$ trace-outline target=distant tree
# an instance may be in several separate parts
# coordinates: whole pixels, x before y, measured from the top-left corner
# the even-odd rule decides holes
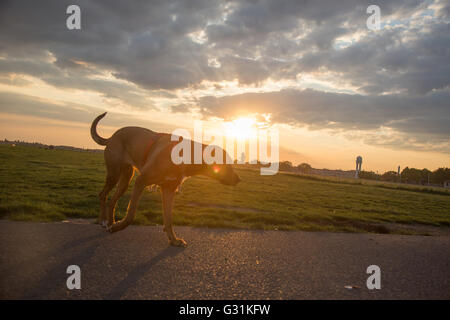
[[[310,172],[312,168],[310,164],[306,163],[302,163],[297,166],[297,170],[301,172],[302,173],[308,173]]]
[[[419,184],[426,184],[428,180],[428,174],[432,174],[430,173],[432,172],[427,169],[422,169],[422,170],[414,168],[410,168],[406,167],[407,168],[404,168],[401,174],[401,178],[402,182],[408,183]]]
[[[279,170],[282,171],[292,171],[293,169],[292,163],[289,161],[281,161],[279,164]]]
[[[430,177],[431,183],[439,184],[443,184],[446,180],[450,180],[450,168],[438,168],[438,169],[432,172]]]
[[[394,182],[398,181],[399,178],[397,172],[393,171],[388,171],[381,175],[381,180],[386,181]]]
[[[359,178],[364,179],[373,180],[377,180],[379,176],[379,175],[374,172],[370,171],[360,171],[358,175]]]
[[[422,179],[421,183],[424,184],[429,184],[431,182],[431,178],[432,172],[429,170],[425,168],[423,169],[422,170]]]

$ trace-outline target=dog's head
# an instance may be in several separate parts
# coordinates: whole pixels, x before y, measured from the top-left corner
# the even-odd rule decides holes
[[[212,153],[214,157],[216,151],[221,152],[222,156],[221,163],[215,163],[208,165],[207,171],[207,175],[218,181],[223,184],[233,186],[237,185],[241,180],[234,170],[231,164],[229,164],[232,160],[229,156],[226,151],[221,148],[217,147]]]
[[[221,148],[215,149],[219,151],[223,154],[222,155],[223,164],[219,164],[215,163],[208,166],[208,171],[207,175],[218,181],[223,184],[233,186],[237,185],[241,180],[234,170],[231,164],[228,164],[233,161],[229,156],[226,151]],[[213,151],[213,155],[216,153]]]
[[[235,172],[233,168],[230,164],[213,164],[208,166],[208,170],[207,175],[225,185],[236,186],[241,180],[237,174]]]
[[[213,162],[212,164],[206,164],[204,161],[203,164],[194,164],[190,166],[193,170],[192,174],[194,175],[199,174],[207,176],[216,180],[225,185],[236,186],[241,180],[234,170],[231,164],[232,160],[229,156],[226,151],[216,145],[211,151],[211,156],[215,158],[216,152],[220,152],[223,157],[218,157],[217,162]],[[191,150],[197,150],[196,146],[200,143],[192,141]],[[201,144],[202,155],[204,155],[206,149],[209,145]],[[194,163],[194,155],[195,154],[191,153],[191,163]]]

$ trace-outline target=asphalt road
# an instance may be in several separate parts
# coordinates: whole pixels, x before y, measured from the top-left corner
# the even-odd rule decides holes
[[[100,226],[91,224],[15,222],[0,220],[0,298],[5,299],[400,299],[450,299],[450,236],[410,236],[359,234],[205,229],[185,227],[176,227],[176,232],[188,242],[188,248],[177,248],[169,247],[161,227],[130,226],[123,231],[113,234],[106,233]],[[366,286],[366,268],[370,265],[378,265],[381,269],[381,290],[369,290]],[[81,268],[81,290],[68,290],[66,286],[66,268],[74,264]],[[347,285],[359,288],[345,289]]]

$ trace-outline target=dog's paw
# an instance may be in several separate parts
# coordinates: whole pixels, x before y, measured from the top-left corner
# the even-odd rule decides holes
[[[169,242],[171,246],[182,247],[186,247],[187,245],[186,241],[180,238],[175,238],[177,239],[171,240]]]
[[[105,227],[107,232],[112,233],[114,232],[113,227],[113,225],[106,224]]]
[[[107,228],[107,221],[105,220],[103,222],[102,220],[100,224],[103,228]]]

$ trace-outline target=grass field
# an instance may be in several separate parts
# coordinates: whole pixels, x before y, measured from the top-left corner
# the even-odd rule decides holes
[[[440,226],[450,227],[450,192],[444,189],[428,188],[357,180],[302,176],[280,173],[274,176],[260,176],[258,170],[237,169],[243,181],[236,187],[224,186],[215,181],[201,177],[195,177],[185,182],[182,193],[176,197],[174,213],[174,224],[181,225],[213,227],[250,228],[284,230],[309,230],[388,233],[416,233],[406,227],[413,225]],[[60,150],[46,150],[33,147],[0,145],[0,217],[4,219],[40,221],[57,221],[69,218],[94,218],[98,217],[99,205],[97,195],[103,186],[105,172],[103,154]],[[145,192],[140,203],[135,223],[145,225],[162,224],[160,193]],[[131,188],[119,202],[115,215],[121,217],[125,214]]]

